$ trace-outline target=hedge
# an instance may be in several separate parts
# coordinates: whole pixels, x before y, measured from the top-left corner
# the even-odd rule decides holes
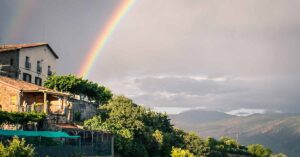
[[[43,121],[46,117],[46,115],[45,113],[29,112],[14,112],[0,111],[0,125],[3,124],[19,124],[23,125],[26,124],[30,122],[39,122]]]

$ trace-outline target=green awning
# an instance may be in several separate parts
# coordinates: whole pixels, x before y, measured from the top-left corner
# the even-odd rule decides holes
[[[41,137],[58,138],[80,138],[80,136],[71,136],[65,132],[57,131],[31,131],[13,130],[0,130],[0,136],[10,136],[27,137]]]

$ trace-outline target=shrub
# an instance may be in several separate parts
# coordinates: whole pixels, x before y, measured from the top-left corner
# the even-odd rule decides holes
[[[3,157],[33,157],[35,154],[35,150],[33,146],[31,145],[26,144],[24,139],[19,139],[18,137],[14,137],[11,141],[8,141],[8,146],[4,147],[2,143],[0,143],[0,156]]]
[[[179,148],[173,147],[172,146],[171,157],[193,157],[195,156],[191,153],[189,152],[191,151]]]
[[[0,125],[3,124],[19,124],[23,125],[28,123],[31,122],[39,122],[43,121],[46,117],[46,114],[42,113],[32,112],[12,112],[0,111]]]

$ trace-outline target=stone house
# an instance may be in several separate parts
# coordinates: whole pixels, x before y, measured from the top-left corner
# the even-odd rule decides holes
[[[71,145],[65,146],[63,150],[61,147],[46,147],[39,151],[39,156],[51,155],[52,156],[60,156],[66,152],[72,153],[74,148],[87,156],[114,156],[114,151],[113,147],[114,139],[112,134],[108,132],[104,132],[88,130],[85,129],[81,126],[74,124],[74,113],[77,112],[81,113],[80,120],[88,119],[96,114],[96,108],[95,104],[83,101],[80,101],[72,98],[71,94],[60,92],[30,83],[12,78],[0,76],[0,111],[17,112],[28,112],[32,111],[39,112],[43,112],[47,114],[47,117],[43,125],[42,130],[53,131],[62,131],[72,135],[80,136],[80,144],[75,147]]]
[[[73,114],[80,113],[80,116],[78,120],[85,120],[90,118],[97,114],[97,105],[93,103],[75,99],[70,93],[66,93],[60,92],[40,86],[20,80],[15,79],[7,77],[0,76],[0,110],[4,111],[13,112],[31,112],[29,111],[43,112],[49,115],[47,120],[49,121],[53,120],[52,124],[57,124],[59,123],[64,124],[75,121]]]
[[[31,112],[29,111],[43,112],[47,114],[51,117],[53,115],[60,115],[66,118],[60,123],[66,123],[72,121],[72,111],[71,107],[72,104],[68,101],[69,93],[64,93],[53,90],[40,86],[23,81],[7,77],[0,77],[0,110],[4,111],[13,112],[11,111],[18,112]]]
[[[24,44],[4,45],[0,45],[0,75],[18,79],[26,81],[30,83],[34,83],[41,86],[48,76],[52,74],[55,69],[56,61],[59,57],[50,46],[49,44],[45,43],[35,43],[33,44]]]

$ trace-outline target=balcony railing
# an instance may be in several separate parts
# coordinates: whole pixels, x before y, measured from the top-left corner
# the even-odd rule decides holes
[[[0,65],[0,71],[4,71],[13,72],[18,72],[19,69],[17,67],[9,65]]]
[[[48,72],[48,76],[51,76],[53,73],[50,69]]]
[[[18,78],[19,70],[17,67],[9,65],[0,65],[0,76],[6,76],[16,78]]]
[[[42,67],[41,66],[37,66],[37,72],[38,74],[42,73]]]
[[[29,62],[25,62],[25,68],[28,70],[32,69],[31,68],[31,63]]]

